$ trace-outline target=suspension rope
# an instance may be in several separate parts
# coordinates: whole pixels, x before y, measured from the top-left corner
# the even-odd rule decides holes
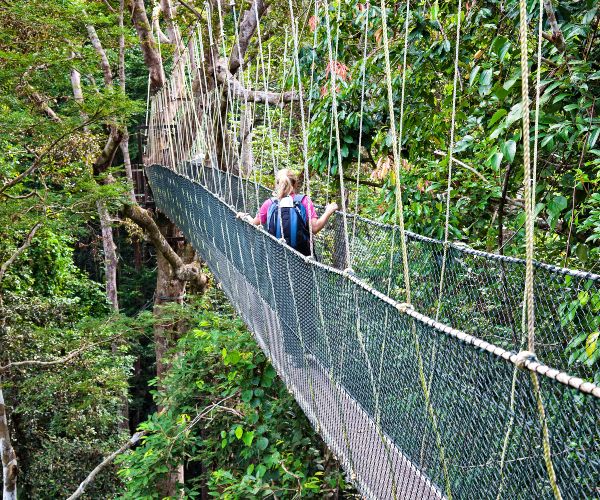
[[[524,296],[524,302],[526,306],[528,347],[530,352],[535,353],[535,320],[534,297],[534,271],[533,267],[534,249],[534,225],[535,193],[532,189],[532,167],[530,161],[529,82],[528,51],[527,0],[519,0],[520,23],[519,24],[521,60],[523,143],[524,187],[524,204],[526,220],[526,272]],[[542,432],[544,460],[549,480],[555,499],[560,500],[562,496],[558,485],[552,459],[548,428],[538,377],[536,373],[531,372],[531,378],[537,405]],[[539,94],[539,79],[536,79],[536,98]],[[537,138],[538,121],[536,110],[535,137]],[[538,46],[541,42],[540,37],[541,33],[538,33]],[[541,48],[538,48],[538,57],[541,58]],[[538,71],[542,61],[538,60]],[[537,161],[537,147],[534,154]],[[540,1],[540,10],[543,6]]]
[[[404,222],[404,218],[402,196],[402,190],[400,180],[400,169],[401,157],[399,149],[402,142],[405,95],[407,64],[408,37],[409,31],[410,5],[410,0],[406,0],[406,11],[402,76],[401,98],[400,107],[400,124],[399,134],[397,134],[395,122],[391,68],[389,50],[389,43],[387,29],[387,9],[385,0],[381,0],[382,29],[388,101],[388,105],[390,116],[390,129],[392,136],[395,176],[396,218],[399,226],[400,234],[400,244],[402,255],[404,283],[406,296],[406,303],[411,304],[410,282]],[[393,266],[393,253],[390,253],[390,266]]]
[[[345,252],[344,259],[344,267],[349,267],[349,261],[351,263],[348,225],[347,219],[346,196],[344,181],[340,138],[338,113],[337,106],[337,93],[336,82],[337,72],[336,72],[338,61],[334,60],[331,39],[331,30],[329,12],[329,1],[325,0],[324,5],[326,13],[326,23],[328,47],[330,75],[330,85],[332,101],[333,119],[335,132],[338,168],[340,187],[341,207],[343,222],[343,232]]]
[[[454,158],[456,112],[457,90],[459,74],[459,57],[462,9],[462,0],[458,0],[456,37],[455,46],[454,69],[452,103],[449,149],[448,156],[448,166],[444,232],[443,255],[439,286],[436,314],[435,319],[439,321],[445,280],[445,275],[447,262],[448,246],[450,209],[451,201],[452,176],[453,172],[452,169]]]
[[[361,70],[361,97],[359,115],[360,113],[359,129],[358,158],[356,176],[356,189],[352,236],[352,247],[354,248],[355,244],[358,216],[359,200],[360,176],[361,170],[362,148],[363,122],[364,103],[365,99],[366,75],[366,65],[368,41],[368,34],[370,7],[370,3],[367,1],[365,16],[365,27],[363,35],[364,40]],[[352,268],[354,263],[350,260],[349,266]]]

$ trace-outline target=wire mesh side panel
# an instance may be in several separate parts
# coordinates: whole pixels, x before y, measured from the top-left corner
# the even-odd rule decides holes
[[[157,165],[147,169],[158,205],[181,229],[210,267],[307,415],[367,498],[437,498],[451,494],[456,498],[552,498],[552,492],[543,455],[543,433],[530,372],[517,370],[503,359],[462,342],[400,312],[394,306],[330,268],[310,263],[263,232],[236,218],[233,210],[202,186]],[[598,498],[597,481],[600,464],[600,432],[598,399],[540,376],[541,392],[549,433],[552,462],[563,498]]]
[[[407,232],[407,242],[412,302],[419,312],[509,350],[518,351],[524,348],[521,321],[525,268],[524,261],[456,246],[449,246],[441,295],[440,282],[443,259],[443,242]],[[600,278],[596,275],[568,270],[536,262],[535,273],[536,338],[536,354],[544,363],[588,379],[597,376],[597,366],[600,350],[586,349],[586,343],[600,328]],[[403,277],[398,227],[382,224],[349,214],[348,223],[350,230],[350,257],[345,254],[342,217],[337,213],[314,240],[316,256],[319,261],[339,269],[351,267],[360,278],[383,293],[398,301],[404,301],[406,292]],[[272,192],[260,184],[189,161],[184,168],[184,176],[206,183],[207,188],[237,210],[255,214],[263,201],[272,196]]]

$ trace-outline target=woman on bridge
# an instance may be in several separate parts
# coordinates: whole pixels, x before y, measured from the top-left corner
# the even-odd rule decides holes
[[[263,225],[268,232],[278,238],[282,237],[281,227],[283,227],[283,236],[287,244],[304,255],[312,255],[310,238],[311,234],[316,234],[323,229],[331,215],[338,209],[337,203],[331,203],[326,206],[325,211],[321,217],[318,216],[313,203],[307,195],[296,194],[296,189],[299,183],[297,175],[289,169],[280,169],[276,176],[275,196],[264,201],[259,210],[258,214],[253,218],[247,214],[238,214],[256,225]]]

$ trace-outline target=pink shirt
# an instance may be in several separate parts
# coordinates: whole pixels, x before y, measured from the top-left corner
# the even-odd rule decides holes
[[[318,217],[315,208],[312,202],[308,196],[305,196],[302,201],[302,205],[305,207],[308,218],[309,221]],[[267,199],[260,208],[259,212],[260,220],[261,224],[266,224],[267,220],[268,211],[274,201],[271,199]],[[290,196],[294,196],[293,192]]]

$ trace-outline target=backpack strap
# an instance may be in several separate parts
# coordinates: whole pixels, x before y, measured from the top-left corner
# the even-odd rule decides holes
[[[308,224],[308,215],[307,210],[303,203],[302,203],[307,196],[307,195],[296,194],[293,198],[294,202],[294,205],[302,220],[306,224]]]
[[[278,210],[279,203],[279,199],[273,196],[271,199],[272,202],[268,209],[267,214],[266,227],[267,231],[273,234],[277,237],[280,237],[276,234],[278,228],[278,224],[277,215],[275,215],[275,219],[273,216],[276,210]],[[272,222],[274,223],[274,227],[270,227]]]

